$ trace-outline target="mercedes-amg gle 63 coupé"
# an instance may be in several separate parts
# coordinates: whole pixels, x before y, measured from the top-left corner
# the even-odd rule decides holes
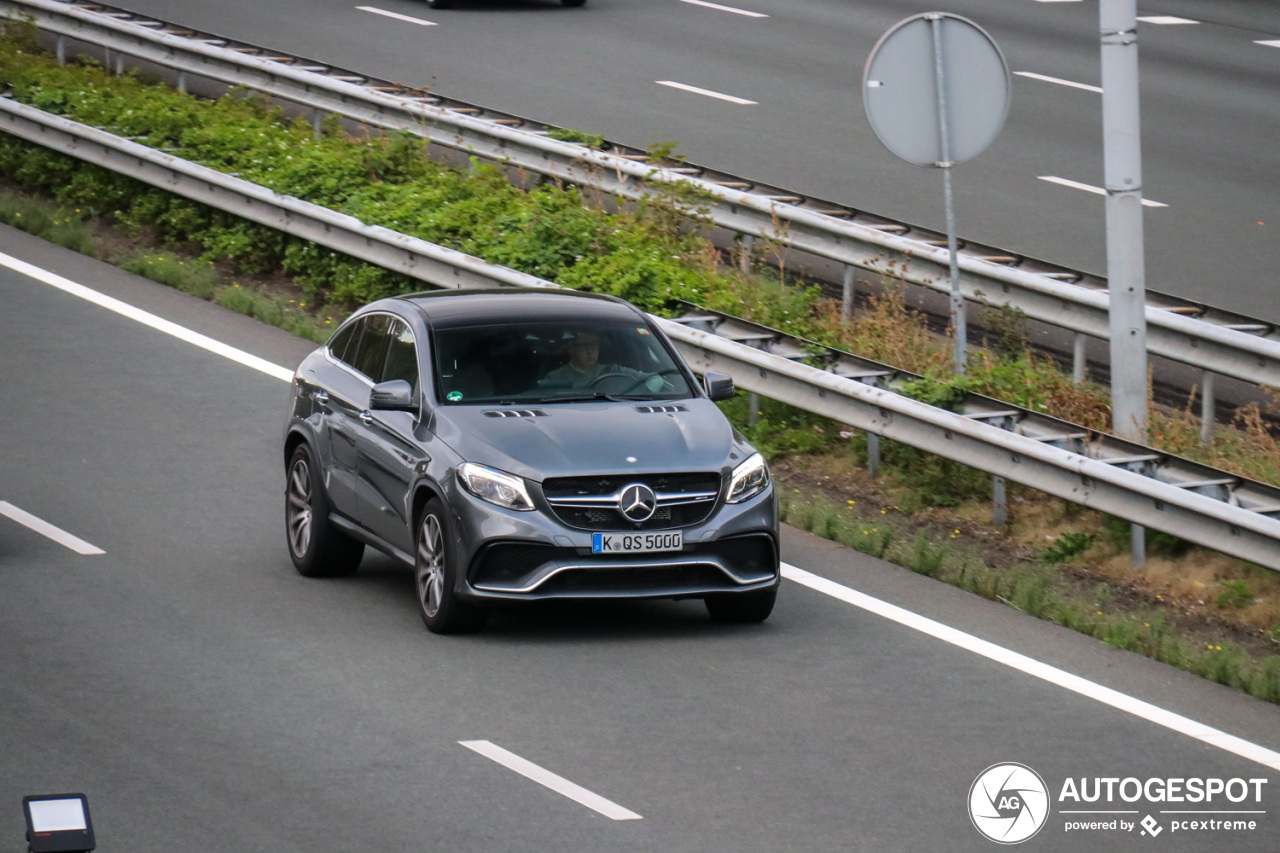
[[[733,429],[713,401],[734,395],[731,377],[709,371],[700,384],[656,322],[635,307],[615,298],[566,291],[507,289],[439,292],[382,299],[357,311],[296,372],[285,436],[287,542],[293,563],[307,577],[346,575],[356,570],[367,544],[412,566],[422,618],[431,632],[448,633],[478,628],[495,603],[575,598],[700,598],[719,622],[759,622],[769,617],[779,585],[778,520],[773,485],[764,459]]]

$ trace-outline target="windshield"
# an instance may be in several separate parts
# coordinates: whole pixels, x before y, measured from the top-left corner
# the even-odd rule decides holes
[[[589,325],[547,321],[507,323],[439,329],[434,332],[437,395],[445,405],[554,403],[601,399],[652,400],[683,398],[692,394],[684,374],[652,329],[646,325],[593,322]]]

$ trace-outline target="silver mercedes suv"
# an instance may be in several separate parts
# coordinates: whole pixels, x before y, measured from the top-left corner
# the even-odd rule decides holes
[[[761,622],[771,613],[779,584],[778,519],[774,492],[766,462],[730,425],[713,402],[734,395],[730,377],[709,372],[701,385],[658,326],[638,308],[615,298],[558,290],[501,289],[425,293],[379,300],[357,311],[296,370],[284,438],[287,543],[293,563],[308,578],[355,572],[367,544],[412,566],[422,619],[433,633],[479,629],[492,604],[550,598],[702,598],[714,620]]]

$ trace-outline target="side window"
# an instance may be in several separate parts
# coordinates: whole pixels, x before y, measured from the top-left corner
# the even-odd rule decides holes
[[[348,352],[345,359],[352,367],[376,383],[381,375],[386,357],[393,318],[384,314],[372,314],[362,320],[363,332],[353,354]]]
[[[332,357],[345,363],[350,363],[350,359],[355,350],[355,345],[359,339],[363,321],[362,320],[349,324],[341,329],[331,340],[328,346]]]
[[[413,332],[405,323],[399,320],[392,320],[390,332],[390,345],[386,362],[379,381],[403,380],[409,382],[416,394],[418,387],[419,374],[418,363]]]

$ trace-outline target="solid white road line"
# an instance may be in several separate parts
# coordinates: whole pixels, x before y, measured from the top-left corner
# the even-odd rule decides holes
[[[1081,190],[1095,194],[1103,195],[1107,194],[1106,189],[1054,176],[1038,176],[1039,179],[1049,182]],[[1159,208],[1169,207],[1169,205],[1144,198],[1141,203],[1145,206]]]
[[[81,539],[5,501],[0,501],[0,515],[3,515],[81,555],[103,555],[104,551]]]
[[[728,12],[755,18],[767,18],[769,15],[723,5],[702,0],[680,0],[683,2],[720,11]]]
[[[655,81],[657,84],[726,101],[740,105],[754,105],[758,102],[743,99],[728,95],[672,81]]]
[[[1015,75],[1037,80],[1098,93],[1102,93],[1103,89],[1101,87],[1069,81],[1064,79],[1053,77],[1032,72],[1019,71],[1014,73]]]
[[[513,771],[613,820],[639,820],[642,816],[606,799],[515,754],[486,740],[459,741],[459,744]]]
[[[361,11],[383,16],[405,22],[423,26],[436,26],[437,23],[369,6],[359,6],[355,8]]]
[[[279,366],[140,309],[8,255],[0,253],[0,265],[47,284],[189,343],[284,381],[292,381],[293,371]]]
[[[1181,732],[1218,748],[1280,770],[1280,753],[1276,752],[1038,661],[795,567],[784,563],[782,567],[783,576],[812,589],[1031,675],[1170,729]],[[24,262],[0,253],[0,264],[149,325],[158,318]],[[166,321],[160,321],[186,334],[170,333],[210,351],[244,364],[243,355],[254,360],[257,368],[284,381],[291,381],[293,372],[224,345],[209,347],[199,343],[197,339],[212,340]],[[560,778],[486,741],[468,741],[461,744],[518,772],[523,772],[495,756],[507,756],[554,779]],[[629,816],[614,819],[636,819],[641,817],[605,800],[601,800]]]
[[[1261,40],[1253,42],[1262,45],[1280,48],[1280,40]]]
[[[784,577],[832,597],[1050,683],[1276,770],[1280,770],[1280,753],[1250,742],[1002,647],[915,613],[872,597],[788,564],[782,564]]]
[[[1200,21],[1174,16],[1137,16],[1136,20],[1142,22],[1159,25],[1176,25],[1197,24],[1201,23]]]

